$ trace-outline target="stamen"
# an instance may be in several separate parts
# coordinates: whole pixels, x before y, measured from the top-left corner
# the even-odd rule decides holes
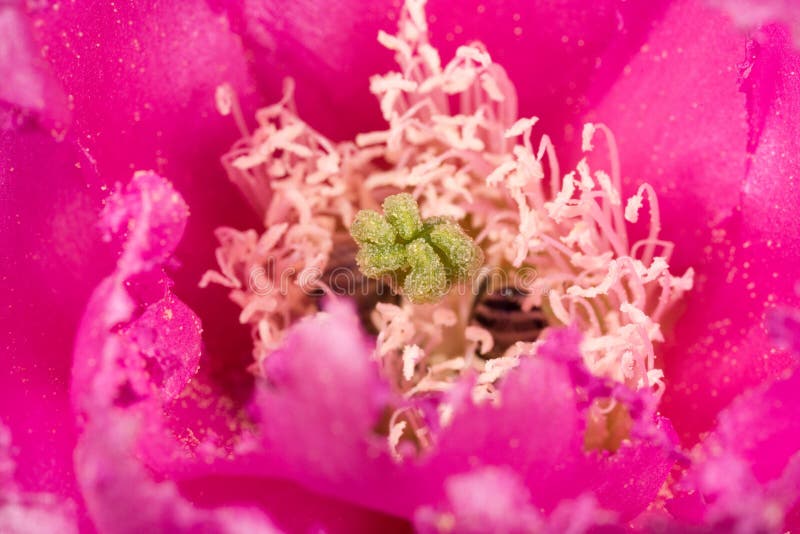
[[[602,124],[586,124],[580,143],[585,156],[573,170],[562,175],[553,141],[544,133],[534,133],[538,119],[517,117],[517,94],[508,76],[479,42],[461,46],[446,64],[429,42],[423,0],[406,0],[395,36],[380,31],[378,41],[394,53],[399,69],[369,79],[387,126],[383,131],[362,133],[351,142],[334,143],[299,119],[293,103],[294,84],[287,80],[281,101],[256,113],[257,129],[248,131],[231,88],[223,85],[216,94],[221,113],[232,114],[244,137],[222,158],[226,171],[264,223],[264,229],[243,231],[226,228],[217,230],[219,271],[208,272],[200,283],[224,285],[242,309],[240,320],[252,328],[255,358],[259,362],[279,346],[287,329],[304,315],[318,312],[318,292],[341,297],[327,275],[334,266],[360,266],[353,276],[387,277],[403,297],[388,303],[372,294],[358,302],[377,338],[375,357],[391,385],[407,399],[450,390],[465,372],[478,374],[472,397],[481,403],[499,401],[496,384],[525,357],[534,357],[550,326],[575,325],[583,333],[582,356],[590,372],[638,388],[651,388],[658,397],[664,390],[663,374],[656,364],[655,345],[663,340],[661,320],[692,285],[693,272],[672,275],[668,264],[674,245],[660,238],[659,208],[653,188],[644,183],[630,200],[622,197],[620,156],[612,132]],[[396,457],[405,440],[418,450],[428,443],[425,418],[406,405],[394,411],[385,432]],[[615,448],[626,418],[610,405],[594,412],[597,434],[587,435],[587,446]],[[511,291],[497,303],[477,284],[458,284],[473,277],[482,262],[486,273],[503,278],[493,288]],[[593,170],[590,161],[597,144],[608,152],[609,169]],[[649,224],[648,237],[631,244],[627,224]],[[341,262],[348,233],[358,244],[360,251]],[[650,220],[637,222],[646,195]],[[441,404],[441,423],[447,423],[448,406]],[[509,305],[514,317],[497,320]]]
[[[250,133],[245,120],[235,92],[229,84],[224,84],[217,87],[215,94],[216,105],[217,109],[222,116],[232,115],[241,135],[245,138],[249,137]]]

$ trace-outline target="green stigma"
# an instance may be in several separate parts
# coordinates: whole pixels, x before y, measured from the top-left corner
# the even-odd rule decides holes
[[[367,276],[373,278],[391,277],[402,289],[404,295],[413,303],[429,303],[441,299],[455,283],[470,278],[483,262],[483,252],[454,220],[442,217],[421,218],[418,204],[410,194],[402,193],[387,197],[383,203],[383,214],[370,210],[362,210],[358,212],[350,229],[351,234],[360,247],[356,260],[361,271]]]

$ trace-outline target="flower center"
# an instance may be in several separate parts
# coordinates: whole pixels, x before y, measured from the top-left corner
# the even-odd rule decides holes
[[[384,216],[372,210],[359,211],[350,229],[351,234],[361,247],[356,259],[362,272],[372,278],[390,277],[394,282],[394,286],[402,285],[402,292],[409,301],[416,304],[438,301],[447,293],[453,283],[468,280],[483,261],[482,251],[471,240],[457,223],[451,219],[442,217],[421,218],[418,205],[411,194],[403,193],[387,197],[383,202]]]
[[[394,52],[400,70],[370,79],[388,128],[359,135],[352,141],[334,143],[311,128],[294,111],[292,82],[287,82],[283,100],[256,113],[257,130],[248,132],[232,91],[223,86],[217,93],[219,111],[233,114],[244,136],[222,159],[228,174],[263,220],[265,231],[217,229],[219,270],[207,272],[200,284],[219,283],[231,289],[230,297],[243,308],[239,319],[252,327],[256,362],[268,357],[294,322],[318,310],[316,294],[355,297],[366,326],[377,333],[376,357],[390,382],[408,399],[447,392],[466,371],[479,374],[472,396],[477,401],[496,401],[496,382],[515,367],[521,357],[534,356],[550,326],[577,326],[583,332],[582,357],[591,373],[662,395],[664,373],[656,366],[654,344],[663,340],[660,323],[666,312],[692,285],[692,270],[675,277],[668,268],[673,245],[661,240],[657,198],[651,186],[644,184],[623,206],[619,160],[613,134],[602,124],[586,124],[581,147],[588,157],[599,138],[609,151],[610,169],[592,171],[586,157],[572,171],[562,175],[553,144],[545,133],[533,142],[537,118],[517,118],[515,89],[504,71],[478,42],[458,48],[452,61],[443,66],[437,50],[429,44],[422,1],[408,1],[402,12],[397,36],[379,32],[378,41]],[[410,434],[418,445],[426,442],[422,415],[407,407],[391,413],[387,435],[393,446]],[[636,224],[645,199],[650,212],[647,237],[631,244],[627,226]],[[453,287],[473,275],[480,255],[485,262],[474,283]],[[439,404],[440,423],[447,423],[448,405]],[[597,413],[618,413],[609,405]],[[376,280],[394,274],[391,284]],[[375,210],[383,202],[383,215]]]

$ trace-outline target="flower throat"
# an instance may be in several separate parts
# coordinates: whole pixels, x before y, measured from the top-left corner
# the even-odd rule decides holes
[[[692,285],[692,270],[676,277],[668,267],[674,244],[660,239],[659,208],[654,190],[645,183],[623,203],[619,159],[613,135],[603,124],[586,124],[582,136],[583,158],[571,172],[561,173],[555,148],[546,134],[535,134],[537,118],[518,118],[516,90],[506,74],[479,42],[460,46],[446,65],[429,41],[423,0],[408,0],[402,11],[396,36],[380,32],[377,41],[394,53],[399,70],[369,79],[387,128],[360,134],[352,141],[332,142],[300,119],[293,103],[294,84],[287,80],[281,101],[256,112],[257,129],[249,132],[232,90],[224,85],[216,91],[219,111],[234,116],[243,136],[223,158],[225,170],[263,221],[263,230],[216,229],[218,270],[207,272],[200,284],[218,283],[230,289],[230,298],[241,307],[240,321],[252,328],[256,373],[294,323],[319,311],[320,296],[354,299],[367,330],[378,335],[374,356],[391,385],[406,399],[444,396],[466,372],[477,375],[471,394],[476,402],[498,401],[497,383],[525,357],[534,357],[551,327],[573,326],[581,329],[583,362],[593,374],[661,395],[665,386],[655,358],[654,344],[663,341],[661,322],[668,311]],[[425,421],[406,406],[390,414],[387,435],[393,448],[402,438],[425,444]],[[647,237],[632,243],[627,230],[636,223],[646,202],[649,214]],[[592,170],[588,159],[599,141],[608,150],[609,170]],[[446,424],[449,415],[446,403],[438,404],[438,424]],[[609,405],[600,411],[619,412]]]

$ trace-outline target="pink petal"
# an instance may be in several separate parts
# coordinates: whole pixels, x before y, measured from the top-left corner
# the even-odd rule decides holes
[[[40,116],[15,109],[12,124],[0,126],[0,278],[0,349],[4,364],[0,373],[0,412],[13,434],[20,451],[17,481],[26,490],[55,492],[78,499],[71,462],[75,436],[68,395],[70,362],[75,330],[90,290],[112,265],[110,252],[100,241],[96,207],[107,194],[98,187],[87,187],[87,181],[92,180],[91,163],[70,140],[58,142],[40,124]],[[51,181],[57,177],[59,186],[53,188]],[[0,116],[9,109],[0,106]]]
[[[177,396],[196,372],[200,354],[200,323],[192,311],[170,293],[171,283],[161,270],[181,238],[188,216],[188,208],[169,183],[154,174],[141,173],[136,175],[124,191],[111,196],[104,211],[103,222],[113,232],[125,231],[123,250],[114,273],[100,284],[90,299],[76,341],[73,368],[72,393],[75,406],[90,413],[119,404],[123,405],[151,396],[162,401]]]
[[[796,0],[713,0],[712,3],[726,12],[743,29],[752,30],[762,25],[770,23],[781,23],[787,26],[794,34],[795,45],[800,45],[800,3]]]
[[[388,387],[379,378],[376,365],[371,356],[372,347],[360,330],[357,317],[347,303],[335,301],[329,304],[327,313],[304,320],[292,329],[283,346],[265,361],[265,373],[269,378],[269,385],[261,390],[256,402],[265,435],[267,453],[285,464],[289,473],[300,480],[310,476],[328,481],[337,487],[344,485],[356,488],[364,485],[358,468],[366,464],[370,449],[379,453],[384,442],[372,431],[388,398]]]
[[[102,222],[108,230],[120,232],[122,252],[114,272],[98,285],[88,302],[75,342],[71,387],[73,405],[85,420],[107,417],[109,411],[135,414],[142,419],[136,451],[145,460],[163,465],[192,461],[208,462],[228,452],[222,445],[236,429],[232,422],[235,409],[224,409],[221,394],[206,381],[207,373],[198,374],[202,349],[200,321],[194,312],[172,293],[172,283],[164,270],[186,227],[188,207],[169,182],[152,173],[138,173],[124,190],[117,191],[107,200]]]
[[[136,437],[136,418],[109,414],[92,421],[80,441],[76,453],[76,468],[86,502],[96,528],[101,532],[168,532],[273,533],[278,532],[263,513],[254,508],[244,507],[220,507],[208,510],[198,508],[182,497],[172,481],[155,482],[133,454]]]
[[[799,527],[794,509],[800,502],[800,390],[800,373],[789,378],[777,381],[771,385],[741,396],[720,414],[717,428],[693,453],[694,465],[679,486],[684,493],[697,492],[703,499],[699,506],[699,517],[708,524],[734,526],[742,531],[786,531]],[[680,518],[682,509],[673,507],[673,512]],[[690,522],[698,518],[689,516],[684,518]]]
[[[0,9],[0,35],[4,35],[4,41],[0,56],[0,79],[5,80],[0,90],[0,101],[20,109],[32,111],[40,114],[51,125],[62,128],[67,120],[66,99],[55,81],[46,71],[46,66],[39,56],[37,47],[32,38],[30,23],[20,7],[15,5],[3,5]]]
[[[662,221],[662,237],[677,244],[671,264],[679,270],[691,266],[696,270],[696,283],[663,352],[667,388],[663,408],[688,444],[712,425],[714,417],[739,391],[774,376],[795,363],[786,354],[772,350],[764,325],[764,313],[777,302],[796,302],[791,279],[779,273],[797,271],[793,262],[800,242],[796,214],[797,197],[791,184],[797,171],[794,141],[797,137],[795,120],[798,90],[792,72],[797,70],[787,41],[773,37],[762,43],[752,43],[745,57],[745,41],[728,19],[709,8],[690,1],[673,5],[649,37],[647,45],[625,70],[625,74],[590,117],[609,124],[617,135],[626,185],[631,192],[641,181],[653,184],[658,192]]]
[[[747,138],[745,97],[739,90],[739,73],[736,67],[743,59],[744,41],[725,17],[699,2],[684,1],[673,4],[650,33],[646,42],[625,68],[621,77],[592,111],[588,119],[606,124],[614,131],[619,147],[624,189],[631,195],[642,181],[652,184],[658,193],[664,238],[676,242],[674,266],[679,270],[695,264],[702,255],[704,246],[711,241],[711,230],[732,213],[738,202],[746,161],[744,149]]]
[[[800,358],[800,310],[787,307],[780,307],[772,311],[767,317],[767,326],[774,344],[780,349],[790,351]]]
[[[458,410],[450,427],[442,431],[437,449],[427,468],[457,472],[470,470],[474,465],[508,465],[516,471],[530,491],[535,505],[548,512],[554,510],[562,500],[576,498],[586,492],[593,492],[600,506],[617,513],[624,520],[632,518],[644,509],[656,495],[674,461],[671,453],[674,441],[669,423],[652,415],[647,397],[632,396],[627,390],[615,388],[589,375],[579,357],[576,334],[565,332],[551,337],[537,358],[526,359],[506,378],[501,387],[501,407],[475,406],[468,401]],[[627,405],[635,422],[634,436],[613,454],[584,452],[585,409],[591,399],[612,396]]]
[[[10,534],[44,534],[55,532],[69,534],[78,531],[75,519],[75,506],[71,501],[49,493],[21,491],[14,479],[15,463],[12,457],[11,438],[9,430],[0,424],[0,531]]]
[[[426,5],[434,44],[442,50],[443,58],[451,57],[457,45],[479,40],[486,44],[492,56],[504,66],[519,89],[521,114],[541,116],[544,126],[558,139],[576,116],[586,108],[586,92],[602,93],[618,75],[625,61],[637,50],[651,23],[663,9],[665,2],[634,3],[614,0],[587,2],[580,0],[563,0],[555,3],[493,0],[450,2],[439,0]],[[339,2],[334,10],[328,4],[307,0],[289,3],[242,0],[238,2],[224,2],[247,47],[253,48],[260,85],[274,99],[280,95],[281,78],[292,75],[298,82],[297,101],[300,112],[314,127],[336,138],[349,138],[361,131],[381,127],[378,106],[368,91],[368,76],[389,70],[392,55],[376,43],[378,30],[395,31],[399,3],[386,0],[371,2]]]
[[[432,534],[446,530],[467,533],[497,532],[512,533],[541,532],[551,534],[566,532],[591,532],[596,527],[601,527],[602,532],[625,532],[624,527],[615,525],[614,514],[601,510],[592,496],[587,494],[574,500],[562,501],[549,518],[543,518],[536,508],[531,505],[529,492],[512,471],[503,468],[485,467],[466,474],[451,476],[445,483],[447,504],[437,509],[428,507],[417,510],[415,523],[419,532]]]
[[[67,134],[78,141],[99,174],[90,183],[111,188],[116,181],[127,182],[133,171],[150,168],[170,178],[195,212],[204,216],[192,218],[177,256],[186,268],[175,274],[181,296],[223,324],[227,308],[225,295],[198,291],[197,282],[208,267],[214,264],[212,231],[219,225],[254,226],[259,222],[243,205],[240,194],[228,181],[218,160],[239,135],[231,117],[222,117],[215,108],[214,92],[219,84],[228,83],[246,100],[254,98],[245,54],[225,15],[215,12],[202,0],[174,3],[118,2],[93,6],[78,3],[58,4],[57,8],[46,4],[30,4],[30,17],[41,52],[56,79],[70,99],[72,122]],[[45,182],[55,188],[54,177]]]
[[[800,110],[800,54],[793,50],[785,32],[776,28],[765,30],[770,39],[753,45],[743,88],[747,96],[752,157],[740,192],[741,202],[737,212],[715,235],[699,272],[700,284],[687,303],[687,312],[676,330],[676,347],[667,357],[666,372],[673,385],[665,398],[665,410],[684,434],[692,435],[709,428],[715,414],[742,390],[768,380],[797,365],[797,359],[773,346],[767,332],[765,317],[776,304],[798,306],[800,299],[795,291],[796,273],[800,272],[800,220],[797,216],[800,200],[795,182],[800,178],[800,129],[795,118]],[[689,413],[693,414],[691,418],[679,417]]]
[[[107,201],[103,221],[110,230],[122,231],[122,253],[116,269],[95,291],[84,315],[76,344],[72,387],[74,400],[87,422],[76,451],[76,471],[93,524],[101,531],[119,532],[205,530],[225,532],[273,532],[272,522],[259,509],[264,506],[297,505],[295,499],[275,499],[285,488],[260,482],[256,492],[226,491],[224,497],[202,503],[183,495],[193,485],[190,478],[179,485],[172,481],[157,482],[142,463],[142,458],[154,467],[175,465],[184,477],[203,477],[206,471],[213,471],[213,460],[233,453],[221,445],[236,430],[234,418],[219,417],[223,404],[196,375],[201,351],[199,323],[195,314],[171,293],[171,283],[163,271],[163,263],[168,263],[185,227],[188,214],[186,205],[168,182],[151,173],[139,173],[125,189],[117,192]],[[403,523],[355,507],[322,501],[304,509],[312,526],[367,524],[403,528]],[[205,468],[193,469],[193,462],[208,463]],[[238,436],[242,445],[246,435]]]
[[[483,466],[505,466],[513,471],[528,489],[535,507],[551,512],[561,501],[593,491],[600,505],[628,519],[636,515],[656,496],[673,462],[671,452],[674,441],[669,429],[653,418],[643,399],[629,396],[589,376],[577,355],[577,339],[574,334],[553,335],[550,344],[552,355],[527,359],[501,384],[501,406],[474,406],[469,396],[456,400],[453,422],[433,436],[433,449],[418,460],[410,458],[397,465],[389,456],[385,439],[373,430],[387,398],[368,347],[359,332],[353,311],[334,306],[325,316],[305,321],[292,330],[285,348],[267,359],[269,383],[257,400],[267,445],[258,470],[290,477],[312,489],[404,517],[411,517],[418,507],[442,502],[442,487],[447,477]],[[638,424],[633,439],[613,454],[583,452],[584,411],[590,398],[621,395]]]
[[[214,110],[214,92],[217,85],[226,82],[243,91],[248,83],[245,59],[238,39],[231,33],[226,19],[210,10],[204,2],[194,1],[171,4],[122,2],[93,6],[78,4],[30,6],[30,15],[42,53],[71,100],[73,119],[72,132],[95,159],[104,179],[125,181],[135,169],[155,169],[179,177],[183,186],[201,179],[187,175],[192,171],[202,169],[200,162],[213,162],[235,136],[233,125]],[[212,182],[204,180],[204,187],[214,187]]]
[[[425,507],[417,511],[415,521],[418,531],[422,533],[435,533],[444,530],[454,530],[465,533],[493,532],[516,533],[537,531],[541,529],[542,519],[536,508],[531,505],[529,491],[510,469],[486,467],[467,474],[451,476],[445,483],[447,499],[447,506],[443,511]]]
[[[313,532],[321,530],[331,534],[346,534],[362,532],[405,533],[411,531],[408,522],[343,501],[326,497],[306,490],[291,481],[244,476],[213,476],[179,481],[180,492],[194,503],[205,508],[233,502],[259,505],[260,509],[269,510],[273,523],[284,532]]]
[[[76,448],[75,469],[92,522],[98,530],[129,532],[157,529],[224,528],[224,518],[233,513],[222,509],[211,512],[199,512],[179,495],[173,484],[154,482],[134,455],[140,449],[158,449],[164,455],[175,454],[181,447],[169,433],[164,413],[168,402],[180,395],[197,370],[200,354],[200,324],[195,314],[171,293],[171,281],[164,275],[162,264],[166,262],[180,240],[188,215],[187,206],[168,182],[151,173],[139,173],[124,190],[116,191],[108,200],[102,221],[107,230],[121,233],[122,251],[115,270],[95,290],[86,308],[75,343],[71,389],[74,408],[81,414],[85,426]],[[243,518],[269,532],[268,522],[259,516],[245,513]]]
[[[118,410],[138,414],[145,422],[138,431],[137,453],[151,468],[177,476],[199,476],[215,469],[215,460],[234,455],[236,447],[246,448],[249,434],[239,399],[229,397],[215,380],[213,362],[207,353],[202,354],[201,326],[197,315],[172,292],[173,284],[164,270],[175,263],[171,257],[187,223],[188,207],[169,182],[151,173],[138,173],[127,187],[110,196],[103,214],[103,223],[107,230],[120,232],[122,252],[115,271],[96,288],[87,306],[75,343],[71,391],[74,406],[87,418]]]

